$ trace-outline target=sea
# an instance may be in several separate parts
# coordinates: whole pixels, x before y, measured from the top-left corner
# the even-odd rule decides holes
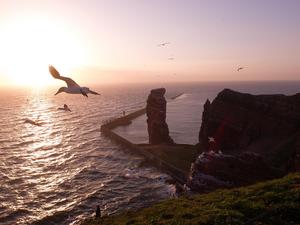
[[[149,206],[162,200],[174,197],[175,187],[165,182],[168,176],[150,165],[144,163],[142,157],[127,150],[101,134],[100,127],[105,121],[122,116],[123,112],[129,113],[145,107],[147,96],[152,88],[166,87],[167,111],[167,120],[172,138],[178,143],[196,144],[201,124],[203,105],[207,99],[213,100],[222,89],[227,88],[243,92],[255,94],[281,94],[292,95],[300,92],[300,81],[261,81],[259,82],[204,82],[182,83],[136,84],[123,84],[92,86],[95,91],[100,92],[101,96],[91,95],[87,98],[79,95],[60,94],[54,97],[54,94],[59,87],[41,88],[6,88],[0,87],[0,224],[56,224],[60,225],[80,223],[83,219],[94,216],[95,206],[100,205],[102,215],[109,215],[137,209]],[[146,130],[139,125],[135,129],[144,129],[144,134],[135,140],[134,121],[130,131],[134,142],[147,142]],[[57,110],[66,103],[72,112]],[[41,126],[25,123],[25,119],[36,121]],[[145,124],[145,118],[141,117],[138,124]],[[126,128],[119,131],[126,135]],[[183,94],[175,99],[171,98],[179,94]]]

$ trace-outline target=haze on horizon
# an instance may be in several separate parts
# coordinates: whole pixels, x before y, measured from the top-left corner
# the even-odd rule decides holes
[[[299,80],[300,62],[300,0],[255,0],[249,1],[227,0],[196,0],[182,1],[164,0],[96,1],[60,1],[56,0],[32,1],[0,0],[0,86],[11,85],[42,85],[55,84],[59,82],[52,79],[48,71],[48,64],[53,64],[64,75],[70,75],[79,82],[83,84],[134,82],[157,82],[164,81],[171,82],[194,81],[265,80]],[[164,42],[171,42],[165,46],[156,46]],[[247,68],[237,72],[239,66]]]

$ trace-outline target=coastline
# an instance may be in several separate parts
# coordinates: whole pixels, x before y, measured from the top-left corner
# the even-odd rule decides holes
[[[254,190],[249,196],[255,196],[255,191],[260,191],[267,199],[269,192],[285,195],[289,199],[294,193],[287,191],[277,193],[277,185],[286,186],[285,182],[290,179],[289,183],[296,184],[297,194],[299,195],[298,173],[275,180],[275,178],[282,177],[284,173],[279,175],[262,151],[260,155],[254,151],[260,147],[264,148],[260,141],[273,136],[272,142],[275,146],[277,140],[274,134],[281,135],[281,148],[275,147],[272,153],[268,152],[268,156],[273,158],[272,162],[284,154],[286,160],[281,161],[277,165],[286,168],[285,174],[297,171],[297,155],[293,158],[291,147],[283,140],[288,137],[275,125],[269,121],[277,121],[278,117],[286,119],[280,122],[289,129],[290,134],[297,132],[298,111],[290,105],[298,101],[299,94],[291,96],[279,95],[254,95],[233,91],[229,89],[225,89],[218,94],[212,103],[208,99],[205,103],[199,137],[199,148],[210,150],[207,154],[202,154],[198,161],[194,162],[197,157],[196,146],[175,144],[171,143],[164,145],[135,144],[115,133],[111,129],[120,125],[128,125],[140,111],[135,112],[127,118],[119,118],[102,126],[109,136],[120,144],[135,152],[142,154],[145,158],[162,171],[167,173],[178,183],[182,185],[188,180],[188,184],[192,191],[199,190],[211,193],[180,198],[182,201],[174,199],[160,203],[152,207],[134,212],[126,212],[119,215],[105,216],[95,222],[103,224],[107,221],[117,224],[143,224],[150,217],[157,217],[157,223],[168,224],[179,221],[181,216],[183,224],[189,224],[186,219],[198,218],[195,224],[211,224],[211,220],[201,221],[206,212],[191,212],[185,208],[201,207],[198,202],[207,196],[217,196],[222,192],[231,192],[235,196],[235,190]],[[252,224],[271,214],[277,219],[277,206],[269,212],[269,205],[262,205],[260,210],[265,212],[253,219],[254,215],[238,211],[235,213],[245,213],[242,219],[239,224]],[[235,146],[240,152],[229,152],[233,149],[232,144],[235,140],[233,135],[227,135],[232,133],[238,134],[242,133]],[[219,224],[227,224],[227,220],[235,216],[224,214],[221,219],[212,212],[211,218],[225,220]],[[294,207],[282,198],[283,210],[291,209],[298,212],[300,207]],[[223,146],[211,145],[207,139],[212,133]],[[244,201],[246,196],[237,195],[234,201],[227,199],[230,205],[238,201]],[[250,140],[243,138],[249,136],[249,132],[243,132],[248,129],[259,134]],[[208,197],[208,201],[203,205],[212,204],[218,208],[216,199]],[[250,121],[259,121],[253,126],[245,126],[240,130],[240,125]],[[181,201],[188,202],[182,209],[174,209],[173,205],[180,205]],[[243,152],[246,143],[251,147],[254,142],[254,149]],[[161,216],[162,206],[168,205],[163,213],[168,213],[167,217]],[[260,198],[254,201],[249,199],[247,204],[259,204]],[[213,133],[222,127],[221,134],[227,134],[223,136]],[[219,210],[227,210],[228,204],[224,209],[221,202]],[[188,218],[180,215],[187,210]],[[229,124],[227,115],[236,115],[231,118]],[[262,134],[261,129],[272,127],[273,124],[273,129],[265,129]],[[265,110],[257,112],[263,105]],[[190,158],[182,159],[188,153]],[[196,154],[192,157],[192,147]],[[259,123],[263,117],[265,123]],[[157,126],[158,131],[164,126]],[[289,138],[286,142],[292,144]],[[239,139],[248,141],[242,143]],[[298,146],[294,139],[295,148]],[[156,89],[157,93],[163,89]],[[297,223],[299,218],[294,218]],[[224,121],[228,122],[225,127]],[[209,188],[205,189],[206,184]]]
[[[121,145],[136,154],[139,154],[143,156],[147,162],[151,163],[151,165],[157,168],[161,171],[171,176],[175,183],[176,183],[182,187],[186,182],[187,178],[189,174],[190,168],[191,163],[195,161],[197,154],[196,146],[192,145],[184,144],[160,145],[142,144],[137,144],[133,143],[127,139],[114,132],[113,129],[119,126],[126,126],[131,124],[132,120],[146,113],[146,109],[142,108],[122,117],[121,117],[107,121],[101,127],[101,133],[117,143]]]
[[[287,224],[299,225],[300,219],[299,197],[300,193],[300,173],[292,173],[282,178],[258,183],[250,186],[242,187],[228,190],[224,189],[204,194],[198,194],[191,196],[185,196],[175,199],[166,200],[147,208],[141,209],[137,211],[129,211],[116,215],[104,216],[100,218],[92,218],[84,220],[81,225],[95,225],[99,224],[104,225],[115,225],[134,224],[138,225],[149,224],[201,224],[206,225],[243,224],[247,225],[256,224],[272,224],[276,225]]]

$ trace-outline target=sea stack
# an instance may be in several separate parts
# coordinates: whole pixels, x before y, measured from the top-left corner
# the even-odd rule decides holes
[[[147,100],[146,112],[147,114],[147,120],[149,139],[149,144],[174,144],[174,142],[170,136],[169,135],[169,130],[168,126],[166,122],[166,100],[164,96],[166,92],[166,88],[160,88],[156,89],[152,89],[150,93]]]

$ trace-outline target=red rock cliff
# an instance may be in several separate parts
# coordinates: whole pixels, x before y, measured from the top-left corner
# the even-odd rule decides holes
[[[213,190],[220,187],[231,187],[249,184],[283,175],[291,171],[300,171],[300,93],[292,96],[278,95],[254,95],[241,93],[227,89],[225,89],[214,99],[211,104],[208,100],[205,104],[202,119],[202,123],[199,135],[199,148],[200,156],[192,166],[190,177],[188,183],[192,189],[202,192]]]

